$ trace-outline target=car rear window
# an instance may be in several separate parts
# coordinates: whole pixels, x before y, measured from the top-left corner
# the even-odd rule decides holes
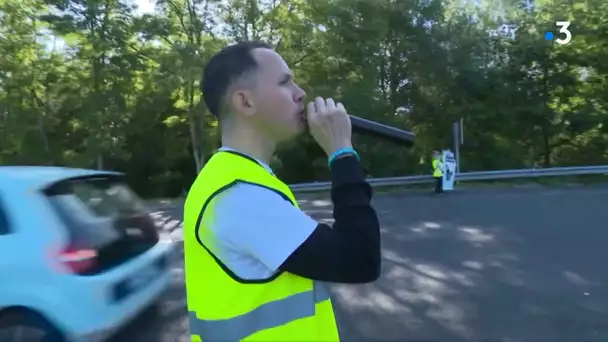
[[[46,191],[57,213],[70,229],[72,243],[81,246],[100,248],[111,244],[125,237],[125,232],[116,223],[122,219],[147,214],[145,204],[127,185],[118,178],[100,177],[96,178],[75,179],[61,182]]]

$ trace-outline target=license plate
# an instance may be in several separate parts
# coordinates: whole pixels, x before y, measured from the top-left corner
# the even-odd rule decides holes
[[[162,257],[133,275],[117,284],[113,290],[113,299],[115,302],[119,302],[145,287],[149,284],[165,270],[167,266],[167,262],[166,257]]]
[[[159,272],[159,271],[155,264],[145,268],[145,269],[128,280],[127,285],[131,291],[136,291],[142,288],[146,285],[152,281]]]

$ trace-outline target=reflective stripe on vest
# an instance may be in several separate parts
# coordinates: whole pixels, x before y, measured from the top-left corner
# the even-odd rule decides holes
[[[320,303],[331,298],[329,292],[322,283],[315,282],[314,290],[299,293],[280,300],[267,303],[245,314],[230,319],[218,320],[202,320],[198,318],[195,312],[189,311],[189,327],[191,335],[199,335],[204,342],[227,341],[239,341],[259,331],[283,325],[293,321],[315,315],[315,308],[309,304],[312,302]]]

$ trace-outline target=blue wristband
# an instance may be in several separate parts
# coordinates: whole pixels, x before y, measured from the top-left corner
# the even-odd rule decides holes
[[[328,161],[328,166],[331,166],[332,162],[337,158],[345,154],[352,154],[358,159],[356,160],[360,160],[358,153],[352,148],[341,148],[334,152],[330,157]]]

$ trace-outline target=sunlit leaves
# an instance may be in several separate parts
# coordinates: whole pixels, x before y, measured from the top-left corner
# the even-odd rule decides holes
[[[288,63],[309,98],[324,95],[344,102],[350,113],[412,130],[418,134],[416,146],[409,150],[360,136],[354,138],[368,172],[375,176],[427,173],[429,150],[451,146],[451,122],[463,117],[465,124],[465,144],[461,149],[464,170],[523,167],[550,163],[559,165],[605,163],[608,157],[608,20],[608,2],[600,0],[537,0],[532,7],[519,0],[488,1],[432,0],[418,1],[308,0],[159,0],[153,13],[142,14],[132,10],[133,0],[1,0],[0,11],[0,163],[32,163],[98,167],[123,170],[138,189],[164,195],[182,191],[219,142],[217,120],[206,112],[198,85],[204,63],[227,43],[243,39],[263,39],[274,45]],[[277,172],[289,182],[327,177],[326,155],[306,136],[281,151]],[[573,39],[566,47],[544,40],[542,33],[555,28],[554,20],[571,19]]]

